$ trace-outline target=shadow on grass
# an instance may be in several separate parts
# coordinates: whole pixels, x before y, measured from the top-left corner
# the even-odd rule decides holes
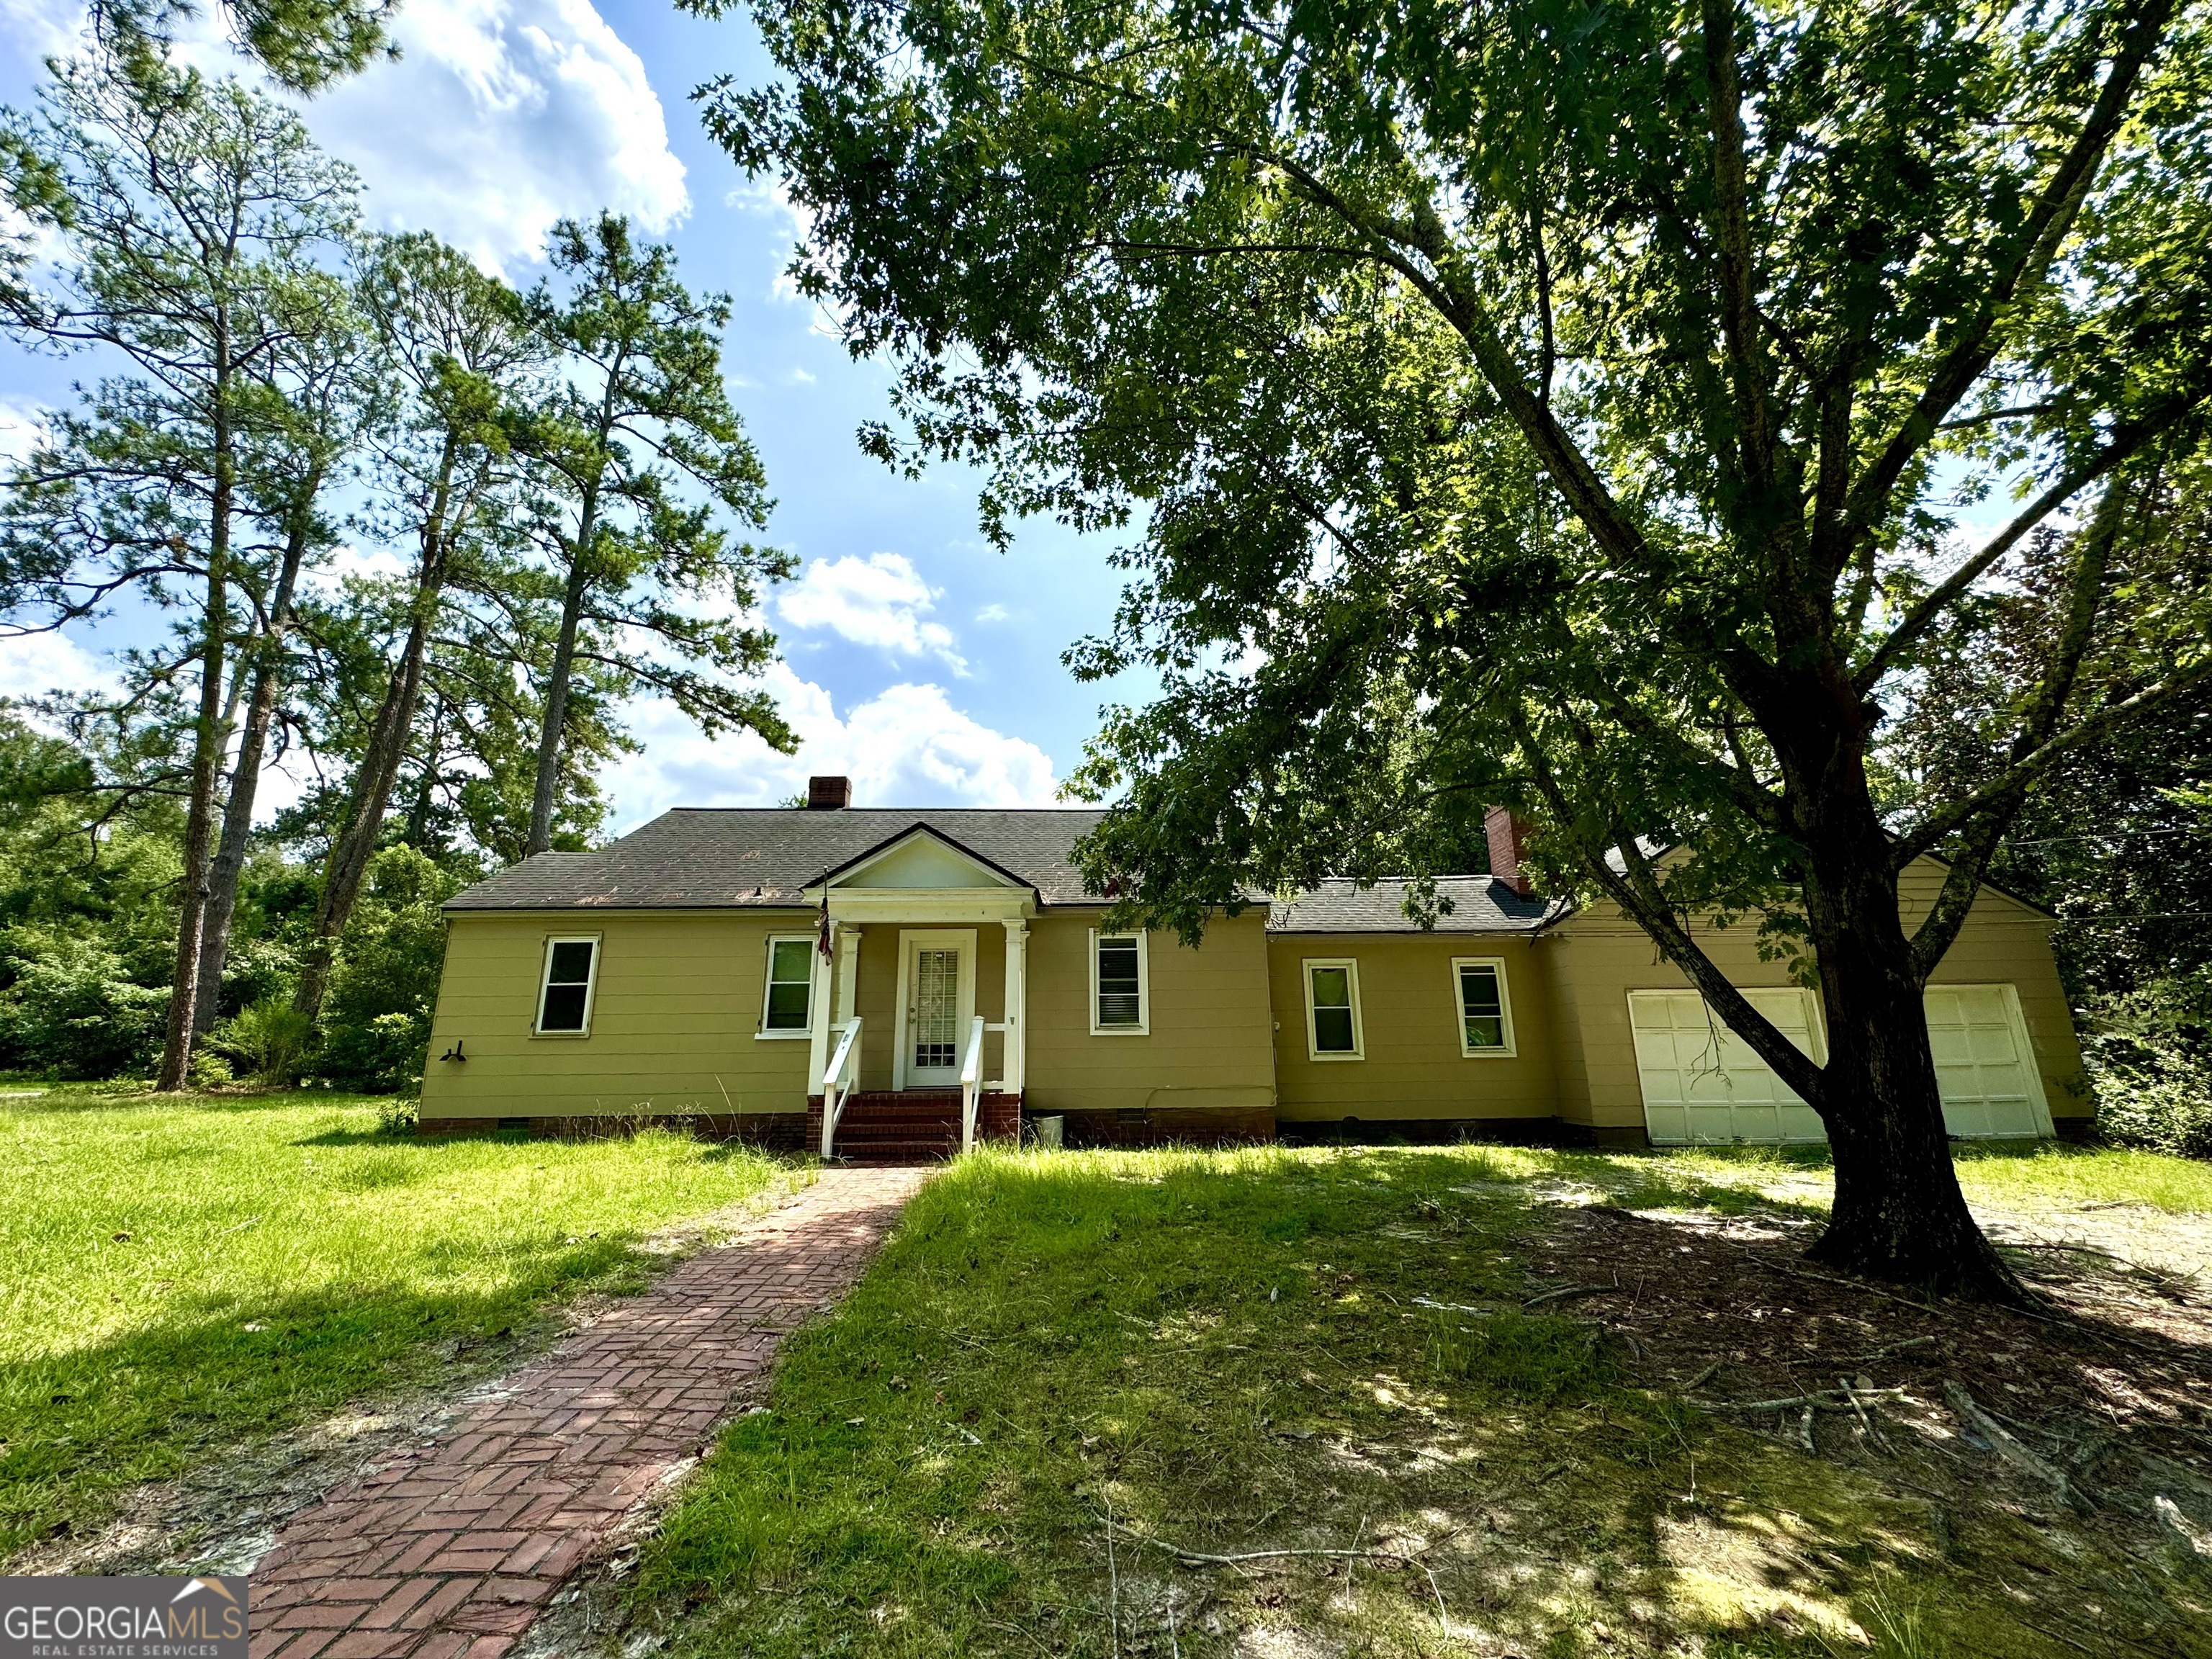
[[[1571,1312],[1521,1312],[1538,1245],[1565,1210],[1530,1203],[1545,1181],[1584,1166],[1474,1145],[1454,1149],[1037,1155],[988,1153],[961,1161],[924,1188],[867,1278],[830,1318],[795,1338],[780,1364],[767,1411],[735,1424],[641,1559],[641,1596],[674,1618],[681,1652],[1168,1654],[1191,1654],[1435,1651],[1440,1612],[1471,1650],[1582,1653],[1598,1630],[1609,1652],[1674,1652],[1693,1633],[1709,1653],[1821,1655],[1860,1644],[1865,1599],[1887,1584],[1934,1596],[1957,1653],[2057,1655],[1969,1574],[1949,1570],[1923,1502],[1686,1412],[1673,1399],[1631,1386],[1621,1347]],[[1393,1558],[1276,1559],[1231,1571],[1196,1565],[1143,1540],[1216,1554],[1381,1547]]]
[[[119,1492],[141,1482],[173,1478],[264,1436],[312,1420],[356,1399],[434,1382],[453,1385],[501,1368],[555,1328],[544,1306],[587,1291],[623,1292],[640,1287],[659,1259],[637,1251],[630,1237],[555,1242],[520,1237],[495,1247],[427,1251],[426,1266],[447,1275],[495,1268],[507,1275],[495,1292],[445,1294],[398,1282],[338,1286],[301,1297],[249,1299],[179,1297],[161,1322],[109,1341],[0,1367],[0,1557],[43,1536],[99,1522]]]

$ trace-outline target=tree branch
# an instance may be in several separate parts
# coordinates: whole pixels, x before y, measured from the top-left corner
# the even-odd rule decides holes
[[[1980,308],[1929,380],[1905,419],[1851,492],[1846,514],[1847,541],[1852,544],[1870,534],[1887,513],[1891,493],[1906,466],[1993,361],[2000,337],[1999,325],[2022,289],[2040,282],[2081,210],[2106,151],[2120,129],[2138,81],[2161,41],[2174,0],[2144,0],[2124,27],[2120,48],[2075,140],[2048,179],[2024,223],[2014,234],[2014,249],[2009,259],[2001,259]]]

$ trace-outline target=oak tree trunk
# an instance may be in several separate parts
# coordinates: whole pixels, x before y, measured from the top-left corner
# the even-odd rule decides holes
[[[1816,1106],[1830,1139],[1835,1188],[1830,1221],[1809,1254],[1827,1265],[1866,1276],[2005,1301],[2020,1301],[2026,1293],[1972,1218],[1954,1167],[1925,1016],[1922,981],[1899,909],[1899,871],[1850,734],[1829,732],[1820,742],[1826,766],[1799,771],[1795,797],[1797,835],[1805,850],[1803,890],[1808,926],[1818,963],[1828,1052]]]

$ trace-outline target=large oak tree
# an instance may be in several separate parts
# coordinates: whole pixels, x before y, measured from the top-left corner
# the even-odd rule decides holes
[[[2172,515],[2142,505],[2191,471],[2208,382],[2205,9],[2164,0],[1860,5],[1559,0],[756,0],[777,80],[704,89],[710,125],[743,166],[783,174],[811,228],[794,273],[844,323],[853,350],[898,362],[897,423],[867,436],[895,464],[968,454],[992,466],[986,523],[1036,511],[1136,531],[1118,625],[1073,655],[1079,672],[1148,668],[1163,689],[1148,708],[1110,711],[1085,778],[1127,793],[1086,850],[1086,871],[1148,920],[1192,932],[1249,885],[1295,885],[1325,872],[1437,873],[1483,803],[1527,809],[1555,890],[1613,899],[1823,1120],[1834,1149],[1837,1198],[1819,1254],[1847,1268],[2006,1295],[2014,1287],[1966,1212],[1949,1160],[1921,998],[2024,799],[2062,760],[2189,695],[2210,672],[2202,606],[2169,602],[2132,572],[2172,562]],[[2032,537],[2062,549],[2038,660],[1989,732],[1995,763],[1902,809],[1877,787],[1885,724],[1911,702],[1932,632],[1972,620]],[[1816,1064],[1749,1006],[1698,946],[1692,922],[1714,915],[1746,920],[1820,988],[1829,1047]],[[1950,860],[1940,900],[1909,931],[1899,914],[1900,871],[1929,852]]]

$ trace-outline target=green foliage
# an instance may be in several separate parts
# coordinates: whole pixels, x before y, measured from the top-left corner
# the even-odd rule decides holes
[[[731,538],[730,526],[757,529],[766,520],[765,475],[729,398],[720,362],[729,306],[725,296],[694,297],[678,278],[670,247],[635,242],[628,219],[604,212],[588,224],[564,220],[551,233],[550,260],[565,293],[542,285],[530,298],[538,328],[561,350],[568,371],[548,391],[528,439],[538,489],[531,510],[532,533],[548,553],[560,599],[558,634],[547,679],[527,852],[549,848],[577,647],[623,690],[643,690],[665,698],[708,733],[750,729],[787,753],[795,742],[771,698],[747,681],[770,659],[775,637],[750,622],[760,586],[792,572],[787,552]]]
[[[167,991],[134,982],[120,957],[91,939],[63,938],[11,961],[12,981],[0,995],[0,1067],[50,1073],[65,1078],[94,1079],[143,1072],[158,1054]]]
[[[364,891],[344,936],[337,970],[321,1019],[323,1038],[314,1069],[340,1087],[380,1092],[416,1091],[421,1084],[445,948],[446,924],[438,907],[464,883],[416,850],[402,846],[386,848],[374,858]]]
[[[257,1081],[266,1085],[288,1086],[296,1082],[315,1034],[313,1020],[293,1009],[286,1000],[271,998],[252,1004],[207,1035],[209,1046],[245,1067]]]
[[[2191,981],[2162,981],[2102,1003],[2096,1024],[2084,1040],[2084,1057],[2097,1097],[2099,1130],[2106,1138],[2118,1145],[2184,1157],[2212,1159],[2212,969],[2201,969]]]

